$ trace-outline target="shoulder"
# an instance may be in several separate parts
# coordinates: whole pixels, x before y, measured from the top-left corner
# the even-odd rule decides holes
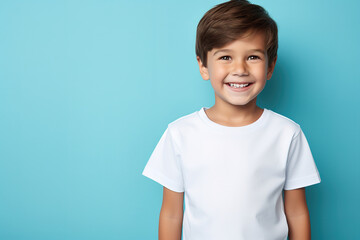
[[[178,140],[182,139],[182,136],[189,136],[198,133],[198,131],[201,127],[201,121],[199,115],[199,111],[195,111],[193,112],[185,115],[178,118],[174,120],[168,124],[168,130],[170,134],[174,138]]]
[[[285,131],[290,133],[294,135],[294,136],[298,134],[301,130],[301,126],[296,122],[290,118],[285,116],[281,114],[268,109],[269,115],[269,123],[272,129],[281,131]]]
[[[188,127],[193,126],[197,124],[199,119],[198,115],[198,111],[196,111],[191,113],[180,117],[174,120],[168,124],[168,127],[171,129],[182,129]]]

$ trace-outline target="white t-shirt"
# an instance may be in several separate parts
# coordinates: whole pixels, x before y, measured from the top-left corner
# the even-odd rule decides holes
[[[288,227],[284,210],[282,191],[304,187],[321,182],[320,176],[305,136],[299,125],[290,119],[266,108],[260,118],[251,124],[239,127],[229,127],[214,122],[207,117],[203,107],[198,111],[179,118],[169,124],[155,148],[142,174],[175,192],[184,192],[185,206],[182,234],[185,240],[286,240],[288,233]]]

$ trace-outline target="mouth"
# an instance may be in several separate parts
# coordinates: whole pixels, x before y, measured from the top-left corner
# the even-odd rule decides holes
[[[240,91],[245,91],[249,89],[253,84],[253,82],[249,82],[245,83],[240,83],[242,84],[236,83],[225,83],[231,90],[239,92]]]

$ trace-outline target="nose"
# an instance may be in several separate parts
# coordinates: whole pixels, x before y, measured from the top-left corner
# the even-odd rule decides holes
[[[247,65],[245,61],[241,60],[236,60],[238,61],[234,61],[233,72],[232,70],[233,74],[233,75],[244,76],[245,76],[249,75]]]

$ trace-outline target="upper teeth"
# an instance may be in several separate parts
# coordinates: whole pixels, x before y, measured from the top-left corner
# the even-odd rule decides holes
[[[239,88],[240,87],[245,87],[249,85],[249,83],[245,84],[242,84],[230,83],[230,86],[233,87]]]

